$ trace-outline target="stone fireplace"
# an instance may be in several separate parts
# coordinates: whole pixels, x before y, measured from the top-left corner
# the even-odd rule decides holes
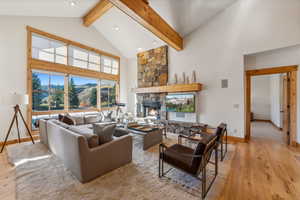
[[[163,46],[161,47],[137,54],[138,66],[138,87],[141,88],[156,86],[160,86],[167,85],[168,79],[168,46]],[[167,115],[165,105],[165,98],[166,94],[160,93],[148,93],[146,94],[137,94],[137,117],[149,117],[147,116],[155,117],[158,119],[166,119]]]

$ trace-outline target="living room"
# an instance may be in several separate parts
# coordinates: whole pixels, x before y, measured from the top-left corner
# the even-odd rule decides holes
[[[68,0],[44,2],[36,0],[21,1],[15,0],[0,1],[0,71],[0,87],[2,92],[0,99],[0,147],[4,149],[0,156],[0,199],[206,199],[247,199],[269,199],[273,198],[296,199],[299,194],[300,160],[299,147],[300,140],[298,94],[300,86],[297,80],[299,60],[300,28],[300,2],[296,0],[283,1],[279,0],[172,1],[148,0]],[[254,137],[266,132],[251,122],[251,77],[255,76],[286,73],[289,79],[289,100],[285,133],[288,137],[287,145]],[[276,188],[269,184],[267,174],[275,182]],[[271,127],[266,133],[275,134],[276,130]],[[281,178],[281,174],[287,174],[290,178]],[[246,152],[260,152],[259,156]]]

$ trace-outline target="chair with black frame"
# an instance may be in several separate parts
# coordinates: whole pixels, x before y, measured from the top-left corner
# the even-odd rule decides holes
[[[216,128],[215,129],[215,133],[213,134],[217,135],[218,150],[221,153],[220,160],[223,161],[226,155],[227,151],[228,140],[227,135],[227,124],[223,123],[222,123]],[[190,135],[195,135],[200,134],[202,136],[206,135],[210,135],[211,133],[200,131],[198,132],[194,132]],[[225,148],[224,150],[224,146],[225,144]],[[225,143],[224,141],[225,138]],[[220,146],[220,150],[219,148]]]
[[[221,123],[219,127],[223,129],[222,130],[218,138],[218,146],[220,146],[221,155],[220,158],[221,156],[221,161],[223,161],[225,157],[227,152],[228,141],[227,124],[223,123]],[[225,145],[225,150],[224,152],[224,147],[223,147]],[[224,137],[225,139],[225,144],[224,142]]]
[[[201,181],[201,188],[202,192],[201,196],[203,200],[204,199],[211,187],[218,173],[218,164],[217,141],[217,135],[211,134],[212,135],[207,135],[200,139],[201,140],[192,138],[182,135],[178,135],[178,143],[168,147],[164,144],[160,144],[159,149],[159,177],[165,176],[172,168],[165,172],[164,171],[164,162],[171,166],[187,173]],[[212,180],[207,187],[207,177],[206,170],[208,164],[212,164],[215,168],[214,170],[215,172]],[[196,142],[197,145],[195,149],[182,145],[182,138],[191,141]],[[213,151],[215,151],[215,162],[210,161],[212,156]]]

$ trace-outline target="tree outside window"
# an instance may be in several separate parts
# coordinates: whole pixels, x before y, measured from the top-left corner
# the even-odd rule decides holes
[[[83,109],[96,108],[97,106],[97,90],[98,80],[82,77],[72,76],[70,77],[69,86],[69,101],[70,109]]]
[[[101,80],[101,84],[100,88],[101,92],[101,107],[113,107],[115,105],[116,101],[116,83],[115,81],[107,80]]]

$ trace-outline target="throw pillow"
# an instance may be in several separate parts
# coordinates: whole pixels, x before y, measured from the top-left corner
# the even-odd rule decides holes
[[[98,136],[92,133],[89,133],[87,130],[79,128],[80,127],[73,127],[75,126],[71,127],[70,126],[69,130],[72,131],[77,134],[81,135],[85,137],[88,143],[89,148],[93,148],[99,146],[99,141]]]
[[[103,113],[104,119],[103,120],[104,122],[108,122],[113,121],[112,118],[113,111],[111,111],[106,114],[108,115],[104,115]]]
[[[101,113],[103,112],[99,112],[97,115],[97,118],[98,122],[102,122],[104,118],[103,114]]]
[[[94,134],[98,135],[99,139],[99,143],[100,145],[111,141],[113,140],[113,136],[115,131],[116,125],[116,124],[107,125],[97,124],[93,124],[93,128]]]
[[[58,120],[61,121],[62,121],[62,120],[64,117],[64,115],[60,114],[58,116]]]
[[[65,115],[62,119],[62,123],[63,122],[69,125],[75,125],[75,121],[74,123],[73,119],[66,115],[66,117]]]

